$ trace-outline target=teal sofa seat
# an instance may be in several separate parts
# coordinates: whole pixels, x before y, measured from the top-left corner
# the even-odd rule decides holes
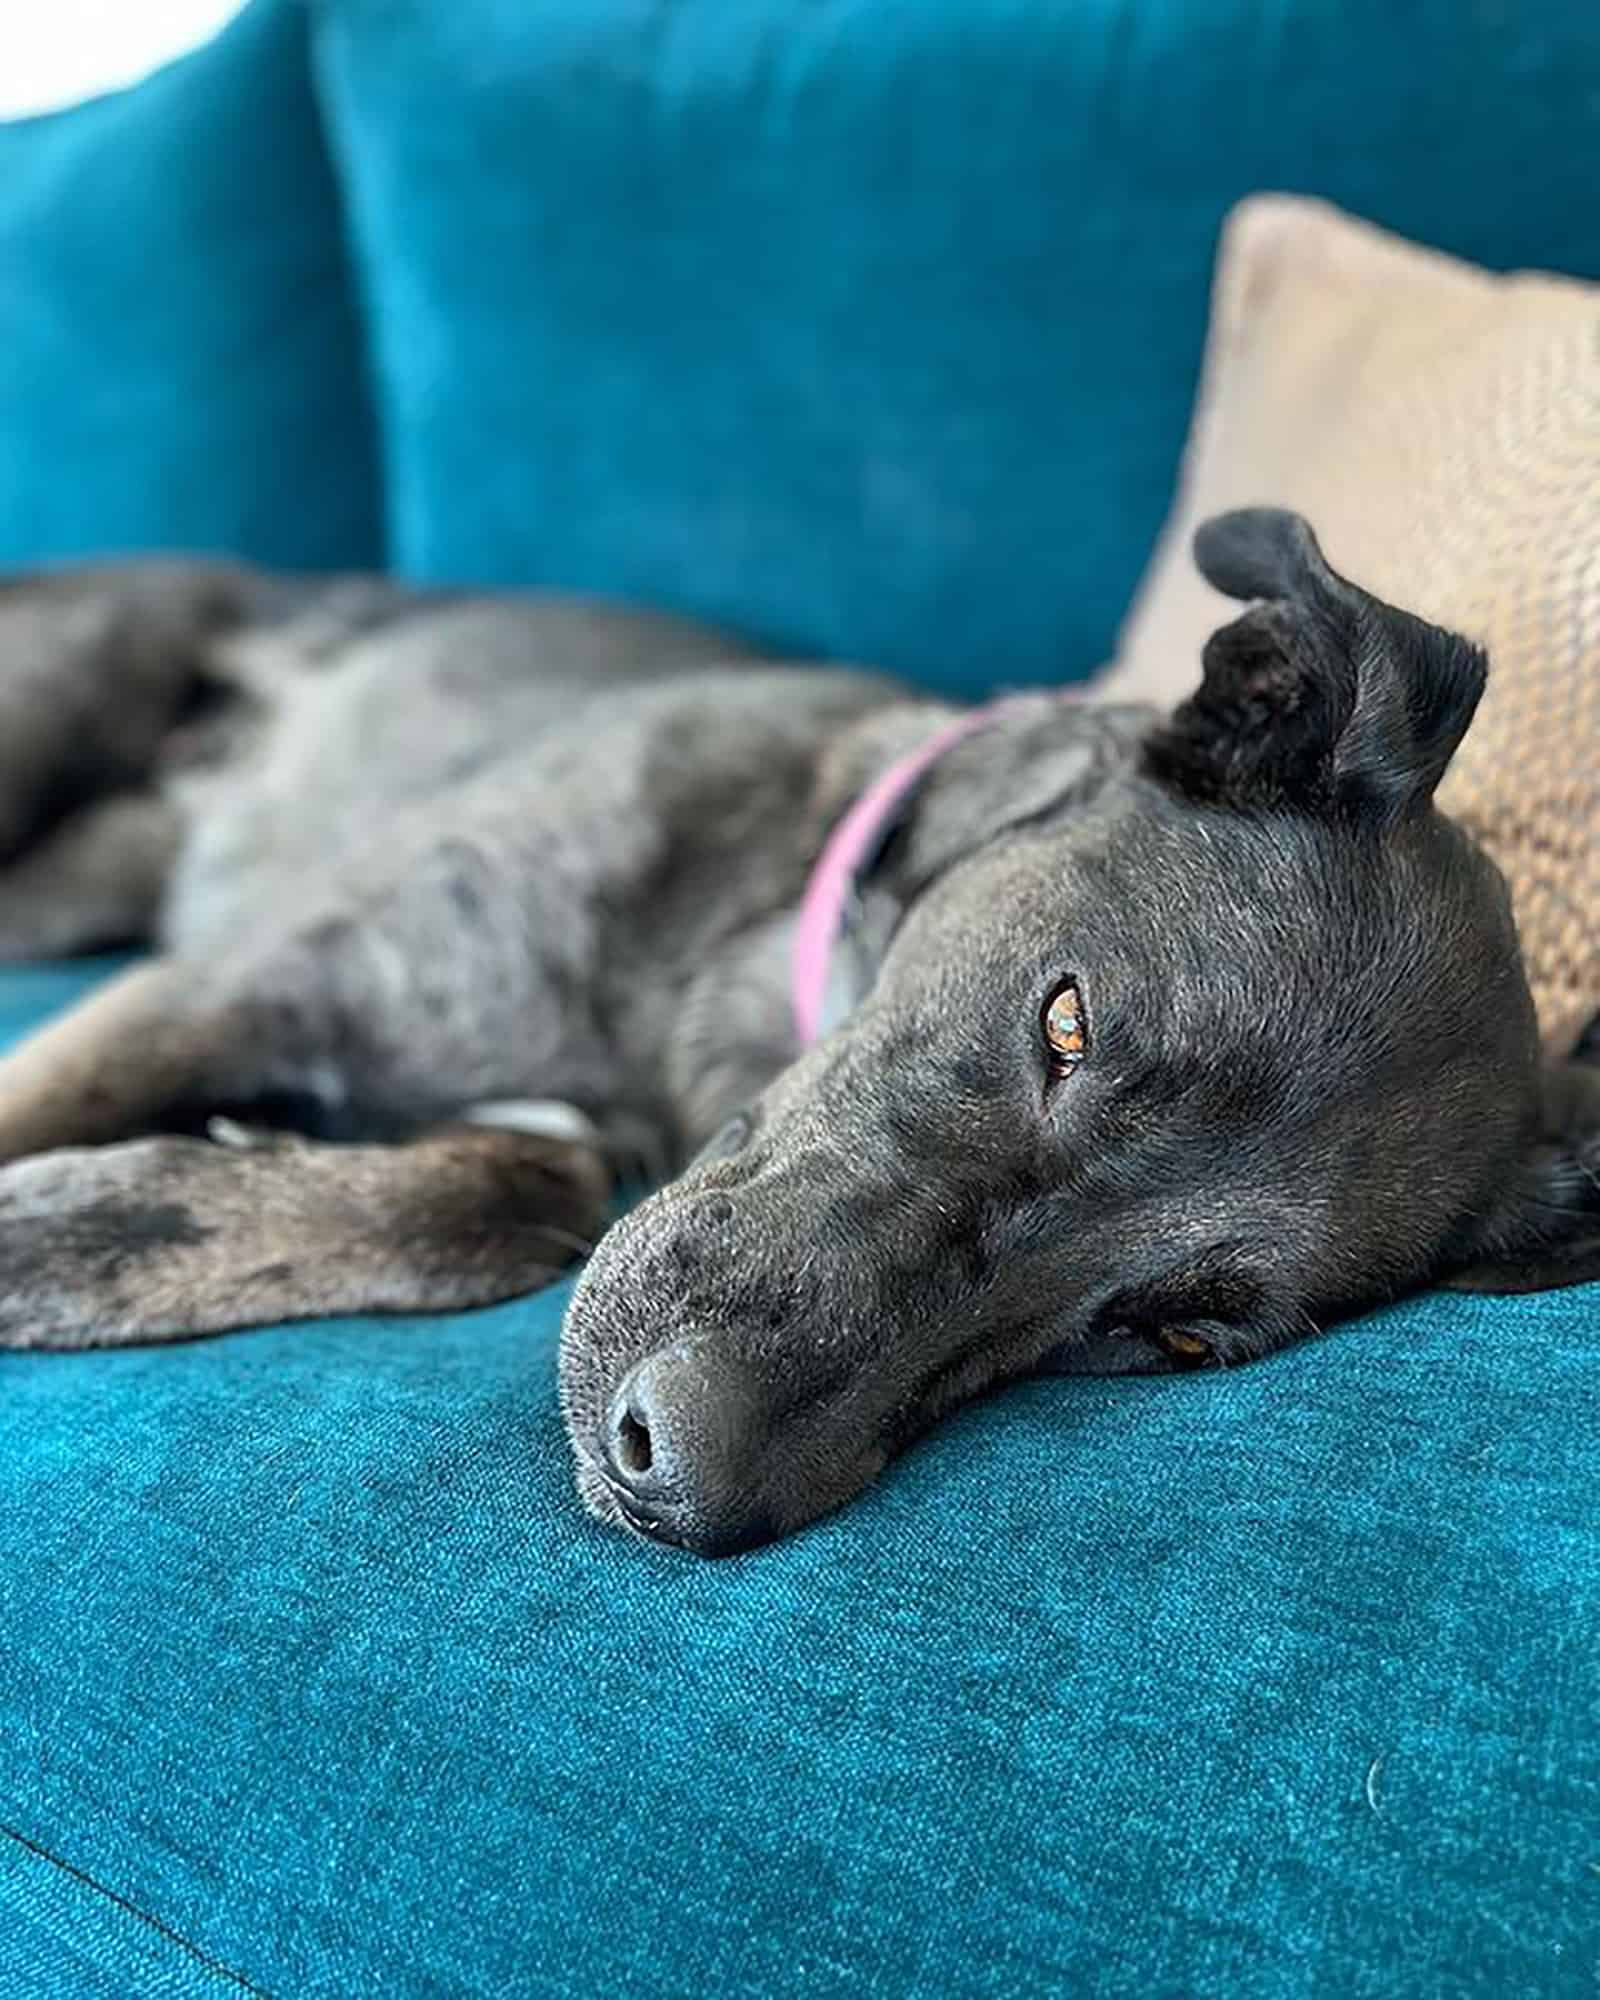
[[[717,1564],[634,1543],[587,1520],[572,1497],[552,1361],[563,1292],[447,1320],[342,1322],[120,1354],[7,1359],[0,1373],[0,1988],[10,2000],[271,1995],[988,1995],[1579,1995],[1593,1988],[1600,1917],[1595,1669],[1600,1620],[1600,1291],[1508,1301],[1428,1298],[1248,1368],[1199,1379],[1029,1384],[955,1419],[851,1509],[783,1545]],[[61,997],[58,975],[13,975],[0,989],[6,1026]]]
[[[602,1530],[577,1505],[554,1391],[561,1288],[482,1313],[300,1325],[118,1354],[0,1356],[0,2000],[652,1995],[667,2000],[950,2000],[1093,1995],[1140,2000],[1578,2000],[1600,1980],[1600,1286],[1514,1300],[1429,1295],[1242,1370],[1160,1381],[1039,1380],[958,1415],[842,1513],[775,1547],[712,1564]],[[301,303],[363,329],[360,369],[336,338],[266,474],[197,519],[156,480],[142,522],[118,494],[99,518],[119,547],[256,532],[250,551],[330,565],[379,559],[417,577],[606,589],[711,613],[800,648],[879,660],[949,689],[1084,675],[1101,660],[1166,504],[1188,414],[1217,220],[1252,185],[1303,186],[1480,260],[1600,273],[1600,20],[1587,0],[1355,0],[1091,0],[256,0],[232,31],[302,65],[272,139],[281,176],[336,172],[341,230]],[[11,1041],[104,974],[101,964],[0,972],[0,1039]],[[205,374],[204,421],[227,434],[259,385],[250,369]],[[151,253],[204,295],[213,244],[167,237]],[[0,182],[0,315],[33,236],[6,239]],[[118,123],[163,102],[183,64],[127,99]],[[97,545],[87,510],[35,554]],[[27,479],[72,476],[44,431]],[[278,471],[320,449],[327,463],[286,493]],[[360,495],[382,467],[382,538]],[[0,506],[0,557],[30,555]]]

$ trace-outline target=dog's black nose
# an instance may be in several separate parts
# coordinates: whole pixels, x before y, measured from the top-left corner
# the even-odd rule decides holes
[[[730,1553],[768,1537],[757,1484],[765,1427],[758,1400],[740,1368],[713,1355],[704,1339],[688,1339],[663,1349],[634,1366],[615,1392],[600,1445],[606,1476],[623,1514],[642,1533],[708,1554]]]

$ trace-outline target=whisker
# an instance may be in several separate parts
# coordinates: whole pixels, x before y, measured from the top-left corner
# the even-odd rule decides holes
[[[596,1244],[554,1224],[539,1222],[531,1225],[537,1232],[572,1250],[579,1256],[587,1257],[593,1254]]]

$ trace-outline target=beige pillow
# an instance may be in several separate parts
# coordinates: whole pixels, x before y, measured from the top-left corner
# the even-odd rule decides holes
[[[1171,706],[1196,684],[1202,641],[1239,608],[1198,579],[1188,555],[1193,526],[1212,513],[1245,503],[1287,505],[1308,517],[1334,567],[1400,606],[1469,635],[1490,650],[1489,690],[1438,795],[1440,805],[1479,836],[1511,881],[1531,984],[1548,1044],[1562,1050],[1600,1008],[1600,287],[1539,273],[1499,276],[1411,245],[1313,200],[1260,195],[1235,210],[1222,237],[1202,384],[1176,505],[1099,690]]]

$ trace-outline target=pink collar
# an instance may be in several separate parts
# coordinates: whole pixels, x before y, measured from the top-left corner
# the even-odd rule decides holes
[[[802,1048],[815,1043],[825,1030],[829,980],[850,897],[862,873],[885,836],[896,811],[925,773],[954,745],[987,726],[1015,702],[1013,697],[962,714],[940,728],[925,743],[896,760],[862,792],[832,831],[814,865],[801,902],[791,953],[791,1001],[796,1032]]]

